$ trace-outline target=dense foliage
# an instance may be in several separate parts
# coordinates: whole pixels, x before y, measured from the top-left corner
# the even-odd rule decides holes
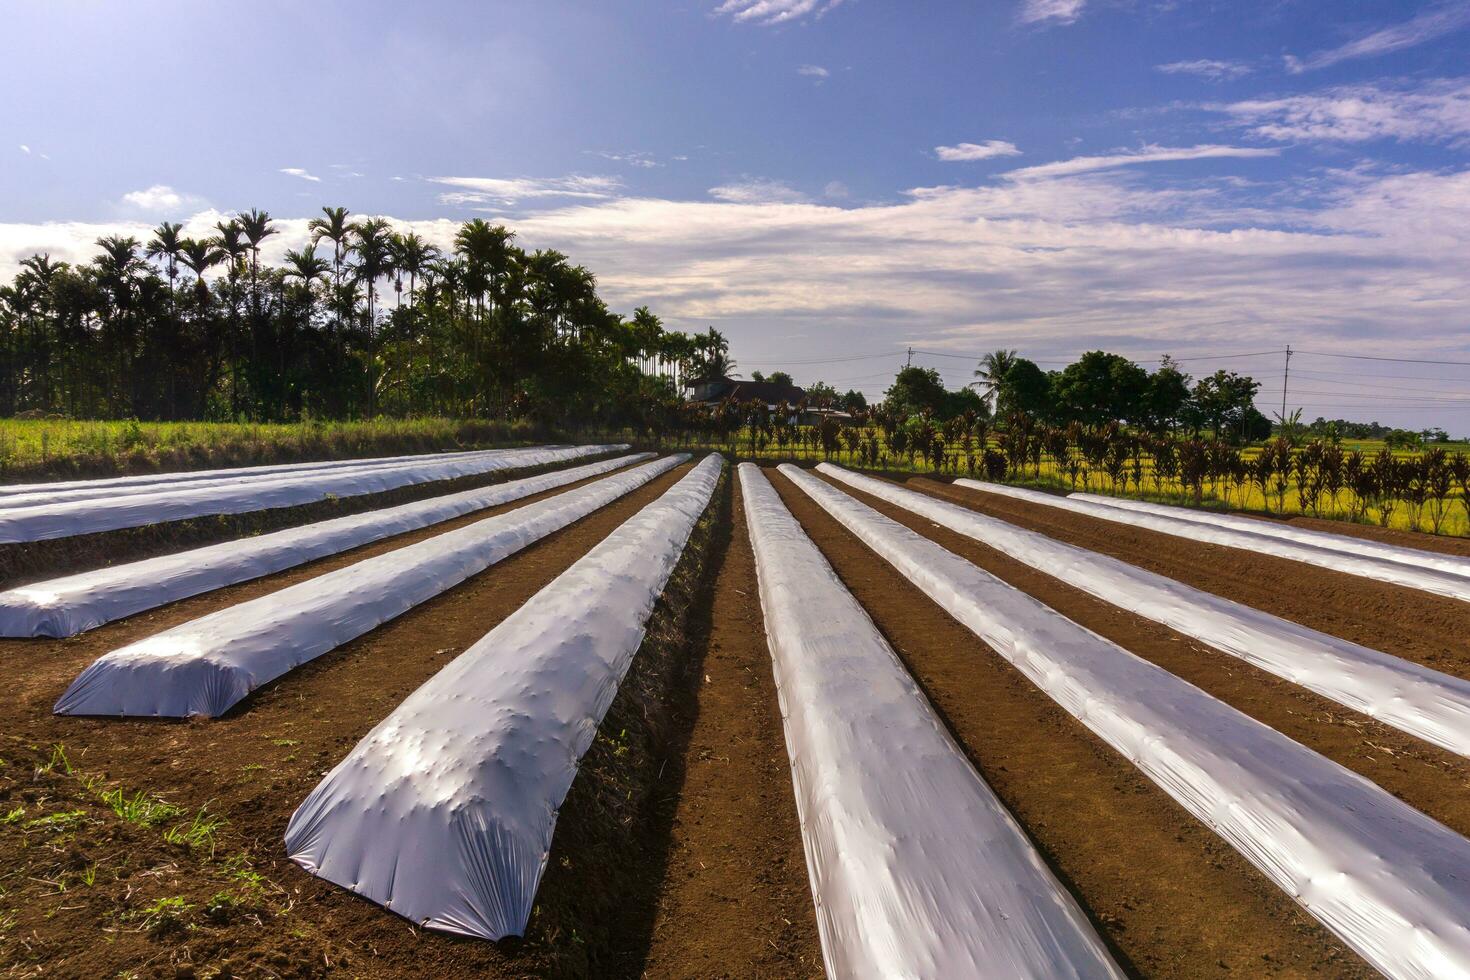
[[[715,331],[696,337],[666,331],[645,307],[626,320],[597,297],[595,276],[554,250],[521,250],[510,230],[478,220],[464,224],[448,253],[380,219],[355,219],[343,208],[326,208],[311,224],[312,243],[273,267],[261,260],[262,245],[278,231],[268,214],[253,210],[218,224],[209,239],[189,239],[179,224],[163,223],[146,244],[125,236],[99,239],[96,259],[76,266],[32,256],[10,286],[0,287],[0,415],[60,414],[73,418],[283,420],[425,413],[470,418],[530,417],[552,422],[635,423],[653,407],[676,398],[675,380],[682,371],[719,370],[728,363],[728,343]]]

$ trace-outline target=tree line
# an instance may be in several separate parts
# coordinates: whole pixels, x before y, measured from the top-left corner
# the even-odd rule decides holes
[[[267,212],[252,210],[218,222],[207,237],[187,237],[180,223],[162,222],[147,241],[125,236],[104,236],[90,262],[70,264],[39,254],[26,259],[11,283],[0,287],[0,414],[163,420],[291,421],[306,417],[339,419],[435,413],[467,418],[531,417],[561,424],[637,425],[678,398],[677,384],[683,376],[729,370],[728,341],[716,330],[693,336],[667,330],[645,306],[625,318],[599,298],[594,274],[553,249],[525,251],[510,230],[478,219],[463,224],[448,250],[380,218],[356,217],[343,208],[326,207],[310,224],[310,242],[272,266],[262,259],[262,248],[280,230]]]

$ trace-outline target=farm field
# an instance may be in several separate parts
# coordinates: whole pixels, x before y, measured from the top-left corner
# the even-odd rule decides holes
[[[1468,718],[1435,743],[1308,688],[1048,572],[1018,548],[958,531],[968,513],[1129,566],[1333,639],[1359,645],[1449,693],[1470,683],[1469,604],[1442,594],[966,488],[935,474],[852,478],[853,470],[726,462],[711,454],[626,458],[602,445],[580,458],[469,477],[439,470],[416,488],[363,493],[353,516],[469,493],[497,502],[363,541],[136,611],[71,636],[0,639],[8,695],[0,707],[0,976],[277,977],[316,976],[821,976],[951,958],[1003,956],[1018,974],[1152,977],[1416,975],[1430,956],[1447,969],[1470,971],[1470,891],[1436,871],[1470,856],[1469,760],[1444,745],[1470,735]],[[365,582],[372,567],[396,569],[381,603],[419,589],[408,608],[363,609],[363,628],[260,679],[215,719],[54,715],[57,700],[98,659],[253,601],[297,616],[266,652],[288,655],[340,612],[334,582]],[[407,868],[376,894],[369,859],[401,844],[446,854],[425,828],[401,843],[390,820],[350,878],[331,861],[355,840],[341,825],[380,811],[353,801],[379,793],[436,809],[439,791],[481,807],[504,841],[531,830],[502,816],[523,792],[553,815],[549,851],[522,931],[486,923],[468,885],[453,919],[392,914],[410,900]],[[175,533],[167,525],[95,532],[68,547],[38,541],[0,545],[7,587],[271,533],[292,536],[341,514],[296,505]],[[935,905],[855,901],[867,889],[923,887],[988,854],[1007,833],[1029,896],[986,928],[971,927],[1006,882],[968,871]],[[1470,560],[1467,541],[1299,517],[1289,523]],[[1171,722],[1145,690],[1185,699],[1188,725],[1126,750],[1100,719],[1129,714],[1145,729]],[[494,556],[420,590],[420,559],[477,534]],[[482,736],[522,770],[520,783],[454,785],[439,764],[450,758],[479,773]],[[1010,945],[1012,929],[1071,907],[1054,946]],[[1331,864],[1347,884],[1335,889],[1288,882],[1296,853]],[[1182,794],[1167,774],[1207,773],[1225,770],[1233,806],[1215,810],[1206,781]],[[311,846],[299,846],[295,814],[310,797],[325,805]],[[844,613],[802,624],[800,603],[777,610],[775,588]],[[918,849],[841,861],[870,834]],[[930,787],[904,763],[918,758],[954,774]],[[516,699],[518,689],[556,694],[555,717]],[[947,526],[913,509],[914,500],[954,506]],[[1299,829],[1275,863],[1268,826]],[[1392,912],[1426,940],[1420,948],[1392,930]],[[407,750],[401,778],[376,763]],[[961,806],[951,794],[968,778],[977,794]],[[1374,915],[1335,917],[1343,900]],[[164,686],[193,683],[182,673],[160,675]],[[478,705],[456,729],[459,700]],[[495,687],[523,665],[524,683]],[[1164,769],[1177,751],[1192,765]]]
[[[1381,440],[1344,440],[1330,444],[1319,441],[1286,447],[1287,465],[1280,464],[1280,442],[1239,446],[1199,441],[1200,463],[1193,486],[1181,466],[1177,441],[1164,464],[1148,439],[1117,432],[1111,446],[1095,439],[1088,451],[1075,433],[1056,429],[1015,439],[1013,431],[997,431],[988,423],[963,424],[957,418],[943,432],[933,424],[919,427],[929,438],[928,449],[911,436],[899,443],[880,425],[864,424],[833,431],[831,444],[824,448],[820,426],[743,426],[718,439],[679,433],[669,441],[682,447],[733,452],[764,462],[837,462],[898,475],[983,476],[990,480],[1063,493],[1084,492],[1281,517],[1300,517],[1458,537],[1470,536],[1470,492],[1452,467],[1456,456],[1465,457],[1466,442],[1449,442],[1417,448],[1391,448]],[[1354,485],[1348,457],[1355,455],[1369,479]],[[1385,460],[1394,462],[1397,473],[1380,477]],[[1439,462],[1430,471],[1417,468],[1431,455]],[[1341,450],[1327,466],[1320,450]],[[1266,473],[1255,472],[1265,456]]]

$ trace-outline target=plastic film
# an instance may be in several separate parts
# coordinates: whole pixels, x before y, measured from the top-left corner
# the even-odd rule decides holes
[[[284,837],[288,855],[302,867],[429,928],[489,939],[523,934],[546,863],[558,810],[642,640],[648,619],[718,481],[724,460],[711,454],[658,500],[644,508],[405,700],[330,772],[294,813]]]
[[[523,479],[232,541],[32,584],[0,592],[0,637],[68,636],[177,600],[280,571],[316,559],[612,471],[650,458],[650,453],[612,459]]]
[[[1257,667],[1410,734],[1460,754],[1470,756],[1470,682],[1289,621],[1100,554],[1060,542],[948,502],[823,463],[818,471],[990,546],[1019,561],[1112,604],[1197,639]]]
[[[179,717],[220,715],[256,688],[406,612],[516,552],[608,504],[685,461],[687,456],[670,456],[585,486],[354,564],[181,625],[106,654],[83,671],[54,706],[58,714]]]
[[[1427,980],[1470,974],[1470,842],[1370,782],[1090,631],[822,481],[798,471],[790,473],[804,492],[1047,694],[1239,852],[1375,968],[1389,976]]]
[[[1057,882],[1017,823],[960,751],[894,652],[783,504],[757,466],[745,462],[739,474],[756,564],[826,969],[830,977],[1122,977],[1073,898]]]

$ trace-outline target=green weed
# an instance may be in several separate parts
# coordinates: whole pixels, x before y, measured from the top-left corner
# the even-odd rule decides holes
[[[143,827],[155,826],[172,819],[182,813],[179,807],[138,791],[130,799],[121,788],[101,794],[102,800],[110,806],[119,818]]]

